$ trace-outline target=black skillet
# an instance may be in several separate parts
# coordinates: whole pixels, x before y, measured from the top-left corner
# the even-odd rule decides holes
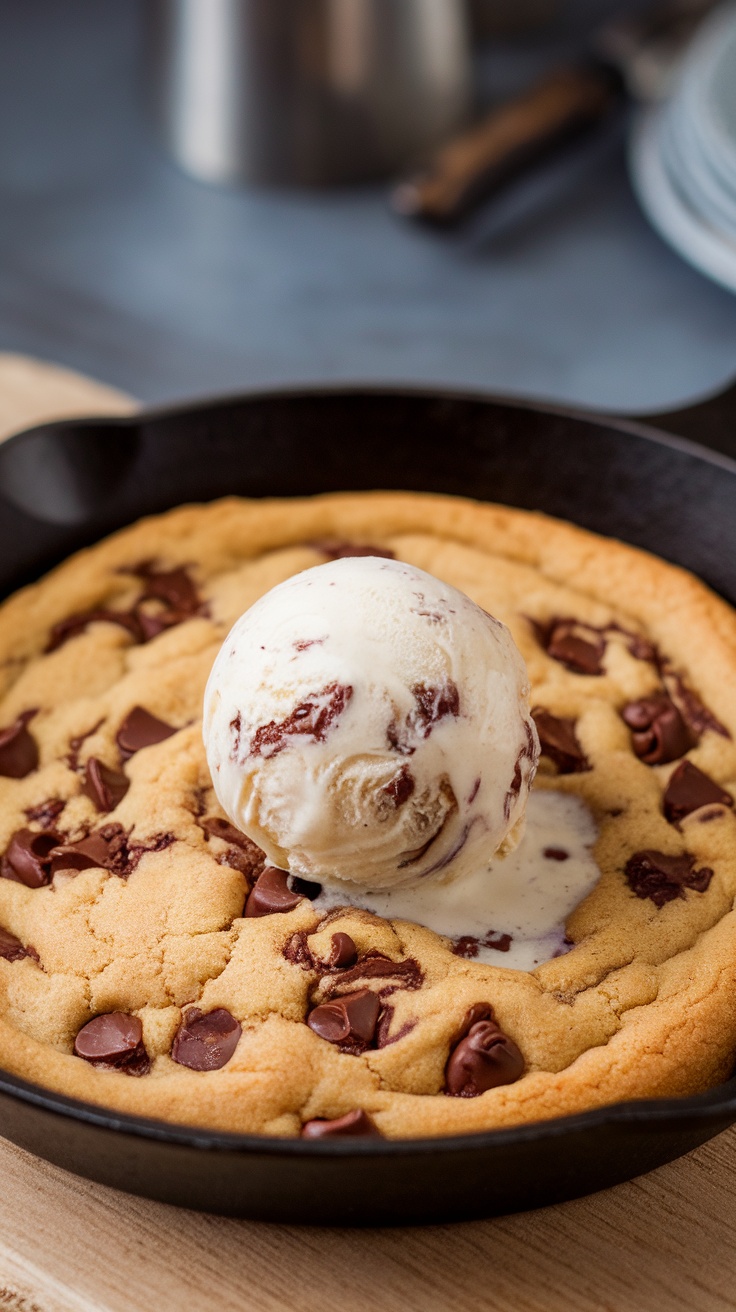
[[[32,429],[0,446],[0,596],[39,575],[72,551],[145,514],[230,493],[265,496],[380,487],[456,493],[548,512],[640,546],[691,569],[732,602],[736,602],[736,463],[640,424],[491,399],[413,392],[358,389],[244,397],[123,419],[68,421]],[[408,1141],[342,1140],[307,1142],[229,1135],[168,1125],[83,1104],[0,1073],[0,1133],[56,1164],[98,1181],[166,1202],[271,1221],[352,1224],[397,1224],[468,1218],[541,1206],[598,1190],[651,1169],[698,1146],[736,1121],[736,1078],[699,1097],[623,1104],[550,1122],[461,1137]],[[736,456],[736,391],[735,386],[725,396],[656,422]]]

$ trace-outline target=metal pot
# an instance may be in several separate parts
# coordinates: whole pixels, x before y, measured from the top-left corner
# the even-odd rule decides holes
[[[466,10],[459,0],[147,0],[149,82],[155,116],[174,155],[185,170],[204,181],[318,185],[360,181],[390,175],[439,142],[462,121],[469,108],[471,79]]]

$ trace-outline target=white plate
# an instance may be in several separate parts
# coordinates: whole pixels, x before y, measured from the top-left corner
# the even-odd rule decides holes
[[[631,138],[629,160],[633,186],[642,207],[659,234],[697,269],[730,290],[736,292],[736,243],[711,226],[690,207],[674,186],[663,163],[660,136],[665,110],[658,108],[644,113],[636,124]]]
[[[719,10],[706,22],[687,59],[681,92],[678,96],[712,165],[720,172],[731,189],[736,188],[736,5],[730,4]]]
[[[719,175],[714,171],[700,146],[691,120],[684,111],[681,102],[677,100],[664,112],[659,131],[660,157],[673,187],[697,215],[727,237],[736,240],[736,196],[723,187]]]

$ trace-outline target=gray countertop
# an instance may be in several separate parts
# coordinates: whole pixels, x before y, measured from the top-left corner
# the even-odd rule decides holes
[[[156,142],[141,107],[139,7],[134,0],[0,0],[0,245],[0,349],[20,350],[80,369],[153,402],[293,382],[360,380],[440,384],[544,397],[621,410],[663,409],[721,385],[736,369],[736,299],[689,268],[650,231],[630,192],[625,171],[623,126],[611,128],[589,146],[488,211],[460,236],[442,236],[405,226],[389,214],[383,188],[325,193],[274,193],[207,188],[181,174]]]

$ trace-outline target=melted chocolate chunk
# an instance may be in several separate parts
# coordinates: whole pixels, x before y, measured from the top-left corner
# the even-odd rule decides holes
[[[357,960],[358,952],[356,945],[351,936],[343,932],[337,932],[331,936],[331,946],[329,955],[326,963],[329,968],[343,970],[354,966]]]
[[[67,759],[70,769],[76,771],[79,766],[79,752],[86,739],[94,735],[104,722],[104,717],[94,725],[90,729],[79,735],[71,738],[69,744],[70,749]]]
[[[375,1046],[379,1050],[392,1045],[412,1031],[416,1025],[416,1021],[410,1020],[404,1023],[395,1033],[391,1034],[391,1030],[395,1009],[390,1003],[385,1003],[382,1007],[377,1024],[375,1038]]]
[[[301,1131],[301,1138],[312,1140],[337,1137],[382,1137],[381,1133],[369,1115],[362,1110],[356,1109],[335,1120],[318,1118],[305,1122]]]
[[[165,850],[177,841],[176,835],[172,833],[158,833],[146,842],[132,842],[127,838],[122,856],[112,868],[113,873],[126,878],[136,870],[142,857],[148,853],[158,853]],[[99,831],[104,834],[109,830],[117,830],[118,826],[110,825]]]
[[[143,637],[139,620],[135,611],[118,611],[107,608],[94,608],[74,614],[57,623],[52,627],[49,640],[45,652],[53,652],[72,638],[84,632],[90,624],[103,622],[121,626],[137,643],[142,641]]]
[[[308,544],[316,551],[325,556],[330,560],[334,560],[353,557],[375,557],[395,560],[395,555],[391,550],[370,544],[359,544],[347,541],[333,541],[326,539],[314,541]]]
[[[163,631],[197,614],[204,613],[205,609],[194,584],[184,567],[168,571],[157,570],[150,561],[119,572],[132,574],[144,581],[144,590],[133,606],[126,611],[103,607],[73,614],[53,626],[46,651],[54,651],[70,639],[82,633],[92,622],[105,622],[115,624],[125,629],[136,643],[146,643]],[[145,609],[145,604],[151,600],[160,604],[161,609],[154,613]]]
[[[36,806],[25,809],[25,814],[29,821],[38,824],[42,830],[51,829],[66,805],[64,800],[57,798],[50,798]]]
[[[215,837],[225,842],[242,848],[246,850],[255,845],[247,836],[226,820],[220,817],[213,816],[201,819],[199,822],[207,837]]]
[[[210,1071],[222,1068],[233,1056],[241,1034],[241,1025],[225,1008],[219,1008],[204,1014],[197,1008],[190,1008],[185,1015],[172,1045],[171,1056],[175,1062],[196,1071]]]
[[[343,712],[353,694],[352,686],[332,683],[295,708],[283,721],[272,721],[257,728],[251,740],[249,750],[250,756],[272,757],[285,748],[291,736],[306,736],[317,742],[324,742],[328,731]],[[237,723],[237,739],[239,743],[240,727]]]
[[[114,1012],[98,1016],[83,1026],[77,1035],[74,1046],[74,1053],[96,1067],[117,1070],[132,1076],[146,1075],[150,1069],[150,1061],[143,1044],[141,1021],[136,1017],[120,1012]]]
[[[458,1097],[475,1097],[490,1089],[515,1082],[524,1074],[525,1063],[519,1048],[499,1027],[495,1021],[492,1009],[488,1004],[476,1004],[467,1013],[445,1069],[445,1094]]]
[[[676,824],[688,815],[702,807],[717,804],[726,807],[733,807],[733,797],[688,760],[684,760],[676,768],[669,780],[664,796],[663,807],[665,816],[670,823]]]
[[[389,797],[397,809],[406,803],[415,791],[415,781],[407,766],[403,765],[397,773],[383,788],[382,792]]]
[[[303,899],[301,894],[289,888],[288,873],[272,866],[266,866],[258,878],[246,901],[244,915],[248,917],[258,917],[266,915],[285,913],[294,909]]]
[[[160,601],[170,610],[182,618],[196,615],[202,607],[202,602],[194,583],[185,567],[178,567],[168,571],[156,569],[153,562],[146,562],[128,571],[143,581],[146,586],[138,602],[152,599]]]
[[[621,712],[623,720],[631,730],[632,747],[637,757],[648,765],[666,764],[681,757],[694,745],[690,731],[678,709],[666,693],[657,693],[627,704]]]
[[[508,953],[513,939],[512,935],[505,933],[498,934],[490,930],[483,938],[468,935],[459,937],[454,943],[452,949],[453,954],[464,958],[471,959],[476,957],[481,947]]]
[[[215,837],[231,845],[227,852],[221,855],[217,860],[239,871],[252,883],[262,872],[266,864],[265,853],[248,837],[228,822],[220,817],[212,816],[200,820],[199,822],[207,837]]]
[[[578,741],[575,730],[577,721],[573,718],[558,717],[541,707],[534,707],[531,713],[539,735],[541,754],[549,758],[557,767],[559,775],[590,771],[591,767]]]
[[[427,738],[435,724],[447,717],[458,717],[460,713],[460,701],[458,689],[454,683],[449,680],[441,687],[419,684],[413,687],[412,691],[416,704],[416,710],[413,716],[413,726],[421,738]]]
[[[127,760],[141,750],[164,741],[176,733],[177,729],[162,721],[140,706],[136,706],[129,713],[120,726],[116,739],[123,760]]]
[[[296,931],[286,942],[282,950],[282,954],[286,960],[308,970],[316,969],[317,965],[308,946],[308,935],[306,931]]]
[[[458,689],[454,683],[449,680],[443,685],[416,684],[411,688],[416,706],[406,717],[404,722],[400,724],[395,720],[391,721],[387,729],[388,742],[392,749],[403,755],[414,754],[419,742],[428,738],[436,724],[447,717],[458,717],[460,713],[460,701]]]
[[[26,948],[18,938],[5,929],[0,928],[0,957],[12,963],[26,958],[30,958],[38,961],[38,955],[33,948]]]
[[[32,710],[22,713],[13,724],[0,730],[0,776],[16,779],[22,779],[38,768],[39,760],[38,748],[35,740],[28,730],[27,725],[37,712]]]
[[[99,812],[108,812],[114,810],[126,794],[130,786],[130,781],[124,773],[110,768],[96,757],[90,757],[87,762],[82,790],[92,801]]]
[[[625,872],[627,881],[633,892],[641,899],[649,898],[659,909],[667,902],[684,897],[686,888],[701,893],[707,890],[713,875],[713,870],[707,867],[695,870],[695,857],[688,853],[675,856],[652,850],[643,850],[632,855],[626,863]]]
[[[547,847],[543,849],[543,854],[546,859],[558,862],[563,862],[569,859],[569,852],[565,849],[558,847]]]
[[[51,876],[63,870],[77,872],[92,868],[105,869],[119,877],[126,878],[134,872],[145,853],[162,851],[176,841],[174,834],[158,834],[146,843],[131,841],[130,836],[119,824],[110,824],[92,833],[76,843],[65,843],[61,840],[50,852]]]
[[[314,1008],[307,1017],[307,1024],[320,1037],[354,1054],[361,1052],[373,1041],[380,1010],[379,996],[366,988],[331,1000]]]
[[[331,989],[342,989],[347,985],[366,979],[382,979],[390,981],[388,985],[378,990],[378,996],[386,997],[400,988],[415,990],[421,987],[424,976],[419,964],[413,957],[398,961],[394,961],[373,948],[367,952],[364,957],[332,983]]]
[[[726,738],[732,737],[729,732],[706,706],[700,697],[687,684],[683,677],[675,671],[667,660],[661,659],[660,666],[663,680],[668,693],[676,705],[696,741],[708,730]]]
[[[14,833],[0,864],[0,876],[23,884],[30,888],[38,888],[50,882],[51,875],[51,853],[62,840],[60,836],[52,831],[39,833],[28,829],[21,829]]]
[[[53,848],[49,854],[52,876],[62,870],[74,871],[78,873],[86,869],[95,868],[112,869],[116,853],[125,843],[125,834],[121,827],[119,834],[108,840],[99,832],[94,832],[87,837],[75,843],[61,843]]]
[[[605,631],[583,623],[573,618],[555,618],[546,622],[531,621],[537,639],[548,655],[573,673],[590,676],[600,676],[603,672],[602,659],[606,648]]]
[[[536,772],[536,745],[530,725],[525,720],[524,727],[526,741],[518,755],[515,764],[514,773],[510,787],[506,793],[504,801],[504,814],[507,822],[510,818],[512,809],[515,802],[519,797],[524,779],[524,763],[529,762],[530,768],[527,774],[527,781],[530,786]]]

